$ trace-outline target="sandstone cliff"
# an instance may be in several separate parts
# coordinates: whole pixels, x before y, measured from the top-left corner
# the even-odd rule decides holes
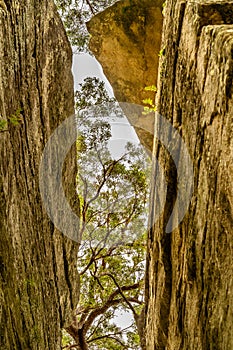
[[[193,349],[204,350],[208,349],[229,350],[233,348],[233,247],[232,243],[233,223],[233,97],[233,3],[229,1],[167,1],[163,34],[163,46],[165,46],[165,55],[161,61],[159,89],[157,98],[158,112],[169,120],[179,131],[193,161],[194,177],[193,194],[189,209],[182,223],[170,233],[166,233],[165,229],[171,210],[168,205],[176,200],[175,187],[182,191],[172,172],[172,165],[165,161],[168,156],[155,141],[154,156],[159,154],[159,160],[166,170],[168,181],[172,180],[166,194],[167,208],[162,215],[161,219],[150,232],[149,243],[149,300],[147,324],[147,349]],[[152,208],[151,221],[156,214]]]
[[[163,0],[150,1],[128,0],[118,2],[104,11],[93,17],[87,25],[89,31],[91,35],[90,44],[90,49],[101,64],[105,73],[113,88],[115,96],[119,102],[126,102],[143,106],[143,100],[147,98],[154,99],[155,94],[149,91],[145,91],[145,87],[156,85],[158,68],[160,46],[161,42],[162,18],[162,6]],[[153,113],[147,116],[140,114],[137,115],[136,120],[128,105],[125,111],[130,123],[134,126],[139,138],[142,143],[148,150],[152,151],[153,139],[153,126],[154,118]]]
[[[191,1],[167,0],[166,5],[162,44],[164,54],[160,62],[158,77],[157,111],[177,129],[184,142],[193,163],[193,193],[189,208],[181,224],[177,227],[175,220],[179,215],[179,205],[174,217],[172,232],[167,232],[166,227],[179,194],[186,189],[186,184],[179,181],[174,160],[163,145],[155,139],[153,157],[155,165],[151,193],[151,211],[149,223],[148,252],[146,288],[147,304],[146,349],[191,349],[204,350],[208,349],[229,350],[233,348],[233,247],[232,243],[233,221],[233,95],[233,1]],[[154,42],[159,42],[156,21],[161,21],[161,13],[152,11],[157,1],[130,2],[122,1],[92,19],[88,26],[92,35],[91,48],[101,63],[118,100],[141,104],[143,87],[157,81],[157,61],[158,47]],[[146,32],[135,19],[141,17],[125,17],[127,12],[139,14],[142,8],[150,9],[150,16],[154,15],[150,30],[150,49],[144,50],[147,39]],[[156,190],[156,157],[164,171],[167,187],[163,192]],[[164,141],[167,146],[176,147],[170,135],[164,135]],[[165,201],[165,206],[158,219],[157,209],[162,197]],[[155,117],[156,131],[160,128],[161,118]],[[145,59],[150,61],[147,72],[143,70]],[[149,135],[139,135],[144,145]],[[177,164],[181,163],[182,159],[178,157]],[[192,180],[187,178],[187,184]],[[179,147],[176,152],[179,156]]]
[[[1,222],[0,245],[1,252],[0,309],[0,349],[40,349],[60,349],[61,328],[71,317],[71,313],[78,301],[77,277],[75,270],[77,251],[77,245],[56,230],[45,212],[39,191],[39,165],[45,144],[54,129],[67,117],[73,113],[73,80],[71,72],[72,54],[66,35],[59,17],[56,12],[53,2],[44,0],[5,0],[0,2],[0,108],[1,120],[0,143],[0,204]],[[69,189],[68,198],[74,203],[74,194],[71,189],[75,189],[75,154],[73,149],[63,170],[65,177],[64,188]]]

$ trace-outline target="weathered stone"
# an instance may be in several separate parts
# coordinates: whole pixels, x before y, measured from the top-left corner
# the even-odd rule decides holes
[[[150,231],[148,258],[148,272],[149,300],[147,322],[147,349],[191,349],[204,350],[208,349],[229,350],[233,348],[233,247],[232,243],[233,221],[233,95],[233,4],[229,1],[186,1],[167,1],[163,34],[163,44],[166,53],[161,62],[159,89],[157,97],[158,112],[170,121],[179,131],[190,153],[194,167],[194,190],[190,207],[182,223],[170,234],[164,232],[171,212],[171,205],[177,198],[175,187],[179,185],[172,169],[174,165],[160,146],[156,142],[153,155],[158,157],[165,170],[168,186],[166,194],[166,207],[159,220]],[[159,200],[154,192],[155,184],[153,182],[151,199]],[[150,222],[154,221],[155,213],[152,206]]]
[[[87,25],[89,31],[91,35],[90,48],[93,53],[100,63],[113,88],[115,96],[119,102],[126,102],[139,105],[143,105],[143,100],[150,97],[154,102],[155,92],[145,91],[146,86],[156,85],[157,80],[158,64],[161,39],[162,17],[162,6],[163,0],[151,1],[125,0],[118,2],[101,13],[93,17]],[[140,113],[136,122],[129,112],[129,108],[124,108],[123,104],[123,108],[130,122],[135,128],[141,142],[147,149],[152,151],[153,137],[153,124],[154,114],[152,113],[146,117]]]
[[[159,196],[155,189],[156,182],[152,181],[151,210],[149,222],[152,226],[149,234],[146,285],[146,309],[147,317],[146,338],[148,350],[161,349],[192,349],[203,350],[210,349],[229,350],[233,348],[233,248],[232,243],[233,221],[233,194],[232,190],[233,176],[233,8],[232,1],[195,1],[167,0],[166,5],[162,45],[164,52],[160,65],[157,100],[158,112],[178,130],[183,139],[193,161],[194,175],[194,185],[193,194],[189,209],[182,223],[170,233],[166,233],[165,229],[180,190],[174,161],[161,143],[154,140],[153,159],[157,158],[164,171],[168,188]],[[146,3],[122,1],[92,19],[88,26],[92,35],[91,48],[102,65],[119,101],[123,101],[140,104],[144,97],[143,86],[156,84],[158,64],[153,61],[157,55],[157,43],[158,28],[149,31],[153,37],[149,51],[144,49],[147,20],[142,30],[134,16],[124,17],[132,4],[135,14],[139,13]],[[158,214],[155,210],[162,197],[166,200],[165,207],[158,220],[153,224]],[[144,72],[146,52],[153,63],[145,74]],[[154,2],[148,1],[155,24],[160,15],[152,10]],[[143,144],[147,135],[139,135]]]
[[[1,258],[0,262],[1,268],[0,293],[1,304],[0,313],[1,324],[0,329],[0,349],[60,349],[61,327],[72,318],[72,312],[78,301],[78,290],[76,269],[77,245],[56,230],[45,212],[39,192],[39,165],[45,144],[52,132],[64,119],[73,114],[73,80],[71,72],[72,54],[63,26],[57,13],[53,2],[44,0],[6,0],[0,2],[0,107],[1,121],[8,119],[8,125],[5,131],[0,130],[0,199],[1,229],[0,240]],[[64,169],[64,186],[69,200],[74,204],[75,196],[75,179],[76,171],[75,150],[73,149],[68,157]],[[21,110],[18,125],[14,125],[9,119],[11,115],[16,115]]]

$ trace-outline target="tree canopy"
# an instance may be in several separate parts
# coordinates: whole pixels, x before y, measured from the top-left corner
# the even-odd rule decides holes
[[[82,237],[82,241],[78,257],[78,267],[80,278],[80,301],[72,324],[65,330],[69,333],[63,336],[63,349],[76,348],[80,350],[108,350],[139,349],[143,347],[144,293],[145,250],[147,213],[148,183],[150,165],[147,156],[141,147],[134,144],[127,143],[123,152],[119,157],[113,157],[110,145],[112,131],[111,124],[115,121],[124,118],[123,113],[115,99],[110,97],[104,87],[104,83],[97,78],[87,77],[75,93],[76,107],[79,136],[77,141],[78,159],[78,166],[77,187],[80,205],[80,233]],[[89,35],[85,23],[95,14],[116,2],[112,0],[107,1],[77,0],[56,0],[57,6],[66,28],[69,39],[76,52],[88,52]],[[132,324],[123,330],[115,321],[117,309],[124,313],[130,311],[132,315]]]
[[[90,20],[91,17],[114,3],[118,0],[104,0],[100,1],[90,0],[54,0],[62,19],[72,46],[76,48],[77,52],[82,52],[89,51],[88,47],[89,35],[85,23]]]
[[[140,145],[125,143],[125,149],[120,156],[116,158],[112,154],[110,142],[111,138],[111,123],[124,119],[122,112],[115,100],[109,97],[102,82],[96,78],[86,78],[76,94],[76,104],[79,135],[77,142],[78,156],[78,164],[77,187],[80,203],[80,228],[82,236],[82,241],[78,257],[78,267],[80,278],[80,300],[73,324],[66,330],[73,338],[75,342],[68,342],[64,349],[76,345],[78,349],[140,349],[141,318],[144,314],[143,302],[145,259],[145,244],[147,203],[148,197],[149,160]],[[123,329],[115,323],[116,310],[130,311],[134,320],[131,326]]]

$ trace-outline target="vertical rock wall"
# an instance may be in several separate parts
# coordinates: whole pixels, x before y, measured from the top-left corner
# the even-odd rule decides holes
[[[233,349],[233,247],[232,243],[233,223],[233,95],[233,1],[191,1],[167,0],[166,4],[162,43],[163,53],[160,63],[158,78],[157,110],[165,120],[169,120],[184,141],[193,163],[194,177],[193,194],[189,208],[182,223],[170,233],[166,233],[166,226],[177,198],[178,191],[184,191],[177,179],[177,171],[173,160],[162,144],[155,139],[154,144],[153,159],[157,158],[166,178],[167,190],[156,192],[156,183],[152,182],[150,226],[148,245],[147,277],[146,282],[148,303],[147,308],[147,349],[228,350]],[[155,7],[162,4],[156,1],[126,1],[121,1],[92,19],[88,26],[92,35],[91,48],[101,63],[119,101],[123,101],[140,104],[144,86],[156,83],[157,77],[157,66],[156,59],[158,52],[156,42],[160,42],[158,27],[155,23],[161,23],[161,12],[154,11]],[[139,13],[142,8],[153,16],[153,25],[149,32],[152,37],[150,49],[145,50],[147,26],[151,21],[145,21],[143,25]],[[165,198],[165,206],[158,219],[157,204]],[[142,143],[148,146],[148,134],[139,134]],[[140,123],[146,125],[148,121],[142,117]],[[155,121],[156,129],[160,126],[157,117]],[[135,16],[126,17],[133,10]],[[145,60],[149,60],[151,64],[145,66]],[[167,147],[172,141],[167,138]],[[144,67],[149,68],[145,74]],[[153,82],[145,77],[152,78]]]
[[[0,208],[1,217],[0,240],[1,257],[0,262],[1,273],[0,286],[0,349],[51,349],[60,349],[61,328],[71,317],[71,313],[78,301],[77,275],[75,270],[77,251],[77,245],[57,231],[49,220],[42,203],[39,191],[39,166],[44,146],[54,129],[67,117],[73,114],[73,80],[71,72],[72,53],[62,24],[52,1],[44,0],[0,0],[0,106],[1,122],[6,124],[0,131]],[[75,197],[75,182],[76,166],[74,148],[68,157],[63,170],[65,177],[64,186],[72,203]],[[15,126],[14,119],[18,119]],[[2,120],[8,120],[8,124]]]
[[[228,350],[233,348],[233,201],[233,19],[233,3],[229,1],[186,1],[167,0],[162,44],[165,48],[165,54],[160,63],[159,90],[157,98],[158,112],[175,126],[185,142],[193,162],[194,170],[194,190],[189,209],[182,223],[171,233],[166,233],[165,228],[171,213],[171,205],[176,199],[176,187],[180,190],[174,171],[174,165],[160,144],[155,140],[154,153],[165,170],[168,186],[166,197],[166,207],[159,220],[152,228],[149,239],[148,269],[149,303],[147,313],[147,350],[157,349]],[[159,200],[154,191],[156,183],[152,183],[152,204],[150,222],[154,222],[155,214],[153,204]]]

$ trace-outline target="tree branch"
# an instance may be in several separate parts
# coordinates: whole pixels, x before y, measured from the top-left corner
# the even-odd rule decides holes
[[[92,255],[87,265],[79,274],[80,276],[84,274],[92,264],[93,262],[97,260],[106,258],[112,256],[110,257],[114,256],[113,251],[118,247],[110,247],[107,253],[103,255],[100,255],[102,248],[97,252],[93,250]]]
[[[61,348],[63,349],[67,349],[67,350],[75,348],[78,348],[79,347],[78,344],[75,344],[71,345],[66,345]]]
[[[123,329],[122,329],[118,332],[113,333],[101,336],[94,338],[91,339],[86,342],[89,343],[90,343],[97,340],[109,337],[119,335],[117,334],[121,334],[126,331],[126,330],[131,328],[133,324],[129,325],[131,326],[126,327]]]
[[[105,273],[105,275],[107,275],[113,280],[119,291],[119,292],[126,303],[129,307],[133,313],[134,317],[137,317],[138,316],[135,310],[129,301],[125,296],[122,289],[118,283],[113,275],[109,273]]]
[[[102,336],[97,337],[92,339],[86,342],[89,343],[90,343],[90,342],[102,339],[107,338],[113,339],[119,343],[125,348],[123,349],[128,349],[128,347],[126,347],[126,346],[121,340],[114,336],[117,334],[118,334],[120,333],[117,333],[113,334],[109,334]]]
[[[95,12],[93,7],[89,0],[86,0],[86,2],[90,9],[92,14],[95,15]]]
[[[95,319],[97,317],[107,311],[111,306],[119,304],[121,301],[122,303],[122,299],[113,299],[119,294],[123,295],[123,291],[127,291],[131,290],[136,289],[139,287],[139,283],[134,284],[129,286],[124,286],[117,289],[110,295],[105,304],[97,308],[93,309],[90,313],[86,320],[85,324],[83,325],[84,329],[84,332],[85,334]],[[123,298],[125,301],[125,296]]]

